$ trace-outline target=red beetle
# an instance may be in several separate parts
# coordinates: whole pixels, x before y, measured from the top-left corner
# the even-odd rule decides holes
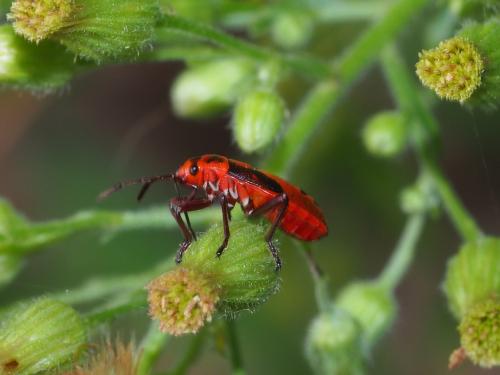
[[[121,182],[100,194],[99,198],[104,198],[126,186],[137,184],[143,185],[137,199],[141,200],[145,193],[153,182],[171,180],[194,189],[188,196],[171,198],[170,209],[183,234],[184,239],[177,253],[176,262],[181,263],[183,254],[196,236],[191,226],[187,213],[208,207],[216,200],[221,204],[225,238],[215,254],[220,257],[227,246],[230,235],[229,229],[230,213],[236,203],[240,204],[244,213],[248,216],[264,215],[272,224],[265,236],[269,249],[275,260],[277,269],[281,269],[281,261],[272,240],[278,226],[287,234],[304,241],[312,241],[327,235],[328,229],[323,214],[313,198],[297,187],[278,177],[252,167],[248,164],[218,155],[203,155],[204,156],[189,159],[184,162],[174,174],[147,177]],[[185,213],[186,223],[180,216]],[[203,194],[197,194],[199,190]]]

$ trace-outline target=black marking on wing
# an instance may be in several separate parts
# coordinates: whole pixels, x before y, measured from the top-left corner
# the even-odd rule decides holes
[[[249,168],[243,167],[229,160],[229,169],[228,173],[236,178],[241,181],[250,183],[261,186],[267,189],[277,193],[283,193],[283,189],[279,183],[275,180],[269,177],[258,170],[253,168]]]
[[[214,155],[208,155],[205,159],[206,162],[209,163],[213,162],[217,162],[221,163],[225,161],[226,160],[222,157],[218,155],[212,154]]]

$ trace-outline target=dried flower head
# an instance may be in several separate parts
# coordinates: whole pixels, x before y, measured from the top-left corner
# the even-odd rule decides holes
[[[210,322],[219,298],[217,290],[204,276],[192,270],[187,269],[182,266],[155,279],[147,286],[148,292],[148,299],[150,310],[150,316],[160,322],[160,329],[175,336],[187,333],[196,333],[206,322]]]
[[[38,1],[28,0],[17,0],[12,3],[11,10],[7,17],[8,20],[13,22],[14,29],[19,34],[23,36],[30,41],[37,43],[63,28],[68,21],[74,9],[74,0],[42,0]]]
[[[438,96],[445,99],[462,103],[469,99],[481,84],[481,79],[484,68],[484,64],[483,59],[475,45],[465,38],[459,37],[454,37],[440,43],[436,48],[419,53],[419,60],[416,65],[416,72],[423,84],[435,91]]]

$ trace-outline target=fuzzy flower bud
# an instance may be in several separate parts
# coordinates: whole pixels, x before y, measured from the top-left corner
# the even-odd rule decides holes
[[[362,359],[361,328],[356,320],[347,312],[339,308],[331,306],[330,311],[321,314],[315,318],[310,326],[306,340],[305,352],[311,366],[317,374],[342,375],[346,374],[351,375],[362,374]]]
[[[361,328],[362,340],[363,347],[366,353],[387,330],[391,325],[394,319],[396,311],[396,303],[391,292],[385,288],[374,282],[359,282],[348,285],[336,299],[336,306],[349,313],[359,324]]]
[[[382,157],[391,157],[396,155],[404,149],[407,141],[407,125],[404,118],[399,112],[393,111],[386,111],[377,114],[370,118],[364,127],[362,135],[365,147],[368,151],[374,155]]]
[[[15,0],[12,5],[8,18],[12,22],[17,33],[32,41],[38,42],[47,38],[51,38],[58,41],[78,56],[98,62],[112,58],[132,58],[151,42],[154,32],[154,27],[160,15],[158,0],[44,0],[40,1],[24,0]]]
[[[247,93],[238,103],[234,111],[233,124],[234,136],[239,147],[245,152],[250,153],[262,150],[272,143],[282,127],[285,114],[285,108],[282,100],[276,92],[269,90],[259,89]]]
[[[300,11],[290,11],[288,12],[279,12],[272,25],[271,32],[271,36],[276,44],[286,49],[294,49],[302,47],[310,40],[314,30],[314,21],[311,15],[306,12]]]
[[[37,46],[16,35],[9,25],[0,25],[0,85],[5,85],[24,88],[41,91],[47,91],[63,85],[82,67],[74,63],[74,58],[64,50],[64,48],[51,42],[42,42]]]
[[[419,60],[416,65],[416,70],[417,74],[424,85],[435,91],[438,96],[445,99],[462,103],[469,99],[481,84],[481,79],[484,67],[483,59],[480,54],[475,45],[466,39],[461,37],[455,37],[440,43],[435,49],[419,52]]]
[[[224,111],[235,102],[242,93],[246,91],[255,74],[255,68],[249,60],[239,59],[224,59],[202,64],[188,69],[179,75],[174,83],[171,93],[173,104],[173,109],[178,116],[188,118],[201,118],[218,114]]]
[[[216,312],[231,316],[243,310],[253,310],[279,289],[279,278],[275,270],[275,264],[264,240],[265,227],[244,221],[233,221],[230,227],[231,236],[228,246],[221,257],[217,258],[215,254],[223,238],[223,229],[221,225],[214,225],[187,249],[181,264],[173,270],[155,279],[147,286],[150,315],[160,322],[160,329],[173,335],[180,335],[188,333],[196,333],[205,323],[210,321]]]
[[[477,304],[494,295],[500,295],[500,239],[496,238],[481,238],[475,242],[467,243],[459,250],[458,254],[451,258],[448,263],[446,275],[444,283],[444,290],[447,296],[450,309],[457,319],[462,319],[469,309],[473,308]]]
[[[76,358],[86,343],[86,334],[84,325],[82,320],[75,310],[65,304],[49,298],[40,298],[27,303],[20,304],[12,309],[0,326],[0,374],[33,374],[50,371]]]
[[[432,211],[439,207],[440,200],[435,188],[434,184],[427,174],[423,174],[416,183],[403,189],[400,196],[400,206],[403,212],[410,215],[412,214],[421,213]]]
[[[461,340],[461,345],[469,359],[474,363],[482,367],[489,368],[495,366],[500,366],[500,299],[496,298],[490,298],[476,305],[468,311],[459,325],[459,329]]]

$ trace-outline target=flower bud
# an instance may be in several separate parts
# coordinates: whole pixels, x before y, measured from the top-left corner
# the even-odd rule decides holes
[[[346,374],[351,375],[363,373],[362,368],[362,362],[363,356],[361,342],[361,328],[356,320],[347,312],[340,308],[332,306],[328,312],[321,314],[315,318],[309,328],[306,340],[305,352],[311,366],[317,374],[342,375]]]
[[[432,211],[438,207],[440,203],[440,200],[432,181],[427,175],[423,175],[416,183],[403,189],[400,196],[400,206],[402,211],[407,214],[425,213],[426,212]]]
[[[440,43],[435,49],[419,52],[419,60],[416,65],[416,71],[422,83],[426,86],[435,91],[438,96],[445,99],[462,103],[469,99],[481,84],[481,79],[484,67],[483,59],[480,54],[475,45],[466,39],[461,37],[455,37]]]
[[[47,91],[63,85],[72,77],[81,66],[75,64],[72,56],[64,51],[64,48],[51,42],[45,42],[41,43],[37,46],[16,35],[9,25],[0,25],[0,85],[5,85],[24,88],[41,91]]]
[[[487,237],[473,242],[466,243],[459,251],[448,263],[446,275],[444,283],[444,291],[448,299],[450,309],[457,319],[462,319],[469,310],[479,303],[491,297],[500,295],[500,239]]]
[[[147,286],[150,315],[160,322],[160,329],[173,335],[180,335],[188,333],[196,333],[205,323],[210,321],[216,312],[231,316],[243,310],[253,310],[279,289],[279,278],[275,270],[275,264],[264,240],[265,228],[259,224],[243,221],[232,221],[230,228],[231,236],[227,247],[221,257],[217,258],[215,254],[223,239],[223,226],[214,225],[196,241],[192,243],[185,254],[181,265],[155,279]]]
[[[151,42],[154,34],[154,27],[160,15],[159,6],[157,0],[48,0],[41,1],[23,0],[15,0],[12,5],[8,18],[12,22],[17,33],[29,40],[37,42],[49,38],[59,41],[75,54],[81,57],[99,62],[111,58],[134,57],[146,46]]]
[[[283,124],[285,113],[285,108],[282,100],[276,92],[264,89],[259,89],[247,93],[238,103],[234,111],[233,124],[234,136],[239,147],[246,153],[250,153],[262,150],[272,143],[281,129]]]
[[[395,316],[396,308],[396,303],[391,292],[387,289],[374,282],[358,282],[347,286],[336,299],[336,305],[340,308],[349,313],[359,324],[361,328],[362,342],[363,347],[366,353],[388,329],[391,326]]]
[[[311,15],[303,11],[289,11],[287,12],[279,12],[276,17],[272,25],[271,34],[273,39],[276,44],[286,49],[296,49],[305,46],[311,38],[314,30],[314,21]]]
[[[362,135],[365,147],[368,151],[374,155],[382,157],[391,157],[396,155],[402,151],[406,145],[407,139],[407,128],[405,119],[399,112],[393,111],[385,111],[377,114],[370,118],[364,127]]]
[[[224,59],[201,64],[188,69],[179,75],[173,84],[171,95],[173,103],[173,109],[178,116],[188,118],[201,118],[218,114],[224,111],[235,102],[242,92],[246,91],[249,85],[255,78],[255,68],[250,61],[238,58]]]
[[[77,312],[67,305],[49,298],[39,298],[27,303],[20,304],[12,309],[0,326],[0,374],[34,374],[55,369],[69,361],[76,359],[82,348],[86,343],[86,334],[83,322]]]
[[[461,345],[467,356],[474,364],[488,368],[495,366],[500,366],[500,294],[495,298],[491,298],[477,304],[466,313],[459,326],[459,330],[461,339]]]

